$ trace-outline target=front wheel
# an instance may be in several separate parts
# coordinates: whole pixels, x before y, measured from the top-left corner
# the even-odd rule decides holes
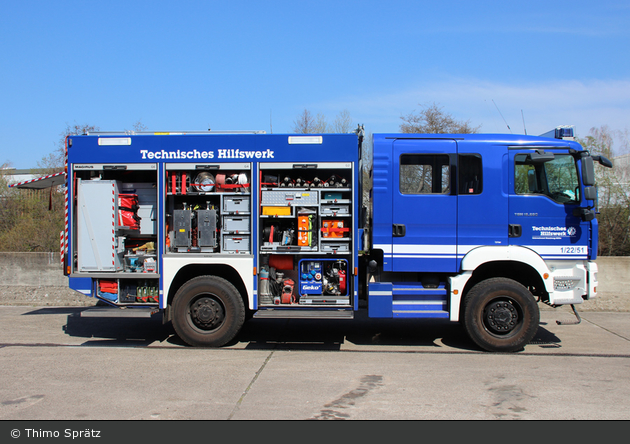
[[[537,331],[540,317],[537,304],[530,292],[524,286],[517,282],[506,278],[493,278],[478,283],[469,291],[464,300],[464,328],[471,339],[484,350],[495,352],[511,352],[521,350],[533,338]]]
[[[173,301],[173,326],[177,335],[189,345],[205,347],[220,347],[232,340],[239,332],[244,322],[245,312],[243,301],[237,289],[225,279],[214,276],[199,276],[185,283],[177,292]]]

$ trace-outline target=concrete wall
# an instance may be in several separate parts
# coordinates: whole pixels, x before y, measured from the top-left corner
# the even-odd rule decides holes
[[[64,276],[59,253],[0,253],[0,305],[67,306],[93,306],[96,302],[95,298],[87,297],[68,288],[68,278]]]
[[[38,286],[67,287],[68,283],[68,279],[63,274],[62,266],[59,253],[0,253],[0,285],[5,286]]]
[[[61,262],[58,253],[0,253],[0,305],[94,305],[96,299],[87,297],[68,289],[68,279],[63,275]],[[630,257],[601,257],[596,261],[599,268],[598,279],[599,283],[598,298],[582,303],[580,309],[584,311],[630,311]]]
[[[584,302],[581,306],[581,310],[586,311],[590,310],[595,311],[630,311],[630,257],[599,257],[596,261],[598,268],[598,281],[597,298]]]

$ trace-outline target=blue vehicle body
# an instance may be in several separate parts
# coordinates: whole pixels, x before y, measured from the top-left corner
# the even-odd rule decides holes
[[[371,309],[371,316],[396,317],[444,317],[459,321],[461,297],[475,284],[492,276],[503,276],[519,281],[543,301],[552,305],[578,304],[596,294],[596,280],[597,220],[580,216],[579,209],[593,208],[594,202],[586,199],[581,179],[582,159],[586,154],[579,144],[569,140],[541,137],[481,134],[467,135],[422,135],[380,134],[374,136],[373,193],[373,249],[382,254],[382,268],[386,289],[379,289],[370,294],[382,309]],[[405,184],[405,174],[425,175],[422,191]],[[526,161],[532,153],[545,153],[550,159],[545,161]],[[432,301],[433,309],[422,301],[427,298]],[[428,289],[421,283],[424,277],[430,284]],[[417,307],[408,305],[415,298]]]
[[[68,231],[64,239],[66,268],[71,287],[116,308],[161,310],[182,338],[192,345],[220,346],[236,336],[248,312],[255,317],[292,318],[349,318],[366,306],[370,318],[441,318],[464,322],[471,337],[484,349],[502,351],[518,350],[534,335],[538,317],[529,299],[553,305],[577,304],[596,295],[597,220],[592,216],[594,203],[582,180],[584,159],[591,157],[574,141],[553,138],[487,134],[459,135],[373,134],[371,146],[363,147],[363,134],[284,135],[253,133],[207,133],[96,133],[68,138]],[[135,228],[122,222],[124,212],[138,224]],[[127,197],[137,200],[127,209]]]

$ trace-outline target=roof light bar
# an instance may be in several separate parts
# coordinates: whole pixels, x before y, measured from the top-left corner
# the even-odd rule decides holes
[[[540,135],[542,137],[546,137],[565,140],[575,140],[574,131],[574,127],[571,125],[565,125],[563,126],[559,126],[550,131]]]

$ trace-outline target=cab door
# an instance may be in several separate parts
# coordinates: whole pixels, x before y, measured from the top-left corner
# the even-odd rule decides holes
[[[394,271],[455,272],[457,267],[457,199],[454,176],[457,148],[457,141],[444,139],[398,139],[393,143],[392,226],[392,257]]]
[[[582,199],[576,159],[565,149],[533,149],[519,148],[510,150],[510,188],[508,221],[509,225],[509,245],[519,245],[527,247],[535,251],[546,260],[571,259],[588,259],[590,223],[574,215],[573,211],[579,207]]]

